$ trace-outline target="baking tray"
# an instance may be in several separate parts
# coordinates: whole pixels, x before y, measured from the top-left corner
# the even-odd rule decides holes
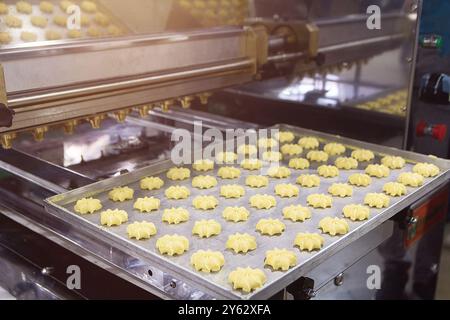
[[[292,131],[298,136],[315,136],[321,140],[321,149],[326,142],[339,142],[348,146],[347,155],[351,153],[352,149],[365,148],[373,150],[378,156],[370,163],[378,163],[383,154],[403,156],[408,162],[404,169],[391,171],[390,178],[374,179],[369,188],[355,188],[353,197],[344,199],[334,198],[333,207],[328,209],[311,209],[313,213],[312,218],[302,223],[295,223],[283,219],[281,211],[283,207],[293,204],[306,205],[307,195],[314,193],[326,193],[329,186],[336,182],[346,182],[350,174],[363,171],[368,163],[362,163],[357,170],[341,171],[340,177],[330,179],[321,178],[321,187],[312,189],[300,188],[300,197],[292,199],[282,199],[277,196],[277,207],[267,211],[257,210],[249,207],[248,200],[253,194],[268,193],[273,194],[273,187],[279,183],[293,183],[300,174],[316,172],[317,164],[312,163],[312,167],[307,170],[292,170],[291,178],[279,180],[271,179],[268,188],[258,189],[246,188],[246,196],[238,200],[225,200],[219,196],[219,187],[225,184],[236,183],[243,185],[247,175],[255,173],[243,170],[239,180],[223,180],[218,177],[218,186],[209,190],[198,190],[191,187],[191,180],[180,182],[169,181],[165,176],[165,171],[174,165],[170,161],[162,162],[122,176],[102,181],[88,186],[46,199],[46,210],[71,223],[74,228],[83,228],[110,242],[114,246],[129,253],[144,257],[163,270],[213,297],[224,299],[264,299],[269,298],[337,252],[422,197],[439,187],[448,180],[450,165],[449,161],[390,148],[285,125],[278,125],[273,128]],[[330,216],[342,217],[342,208],[348,203],[362,203],[365,195],[369,192],[381,192],[383,185],[387,182],[396,180],[401,172],[410,171],[415,162],[426,162],[435,163],[441,170],[441,174],[434,178],[429,178],[421,188],[409,188],[406,196],[391,199],[391,207],[384,209],[371,209],[371,218],[364,222],[349,222],[350,232],[344,236],[332,237],[324,234],[325,241],[323,249],[313,253],[301,252],[292,245],[297,232],[319,232],[318,223],[323,217]],[[73,205],[78,199],[91,196],[99,198],[104,205],[104,209],[115,208],[127,210],[129,214],[129,223],[145,220],[155,223],[159,233],[148,241],[137,241],[128,239],[126,232],[126,224],[119,227],[109,228],[101,226],[99,213],[91,215],[81,216],[73,212]],[[135,199],[144,196],[154,196],[161,199],[161,208],[157,213],[143,214],[135,212],[132,208],[134,201],[118,204],[109,201],[106,193],[114,187],[128,185],[135,190]],[[232,289],[227,280],[228,274],[237,267],[248,267],[263,269],[267,277],[267,283],[262,287],[249,295]],[[190,255],[199,249],[211,249],[223,252],[226,262],[222,270],[214,274],[197,273],[190,265]],[[290,249],[297,253],[298,265],[286,272],[273,271],[264,267],[265,252],[276,247]],[[159,254],[155,247],[156,240],[162,235],[175,233],[187,236],[190,240],[190,251],[178,257],[169,257]],[[232,253],[224,248],[227,236],[237,232],[246,232],[255,236],[258,244],[258,249],[245,255]],[[208,239],[201,239],[190,235],[194,222],[201,219],[215,219],[222,224],[222,233],[218,236]],[[161,222],[162,209],[174,206],[183,206],[189,209],[191,216],[189,222],[176,226],[169,226]],[[286,224],[286,231],[280,236],[269,237],[261,235],[254,230],[258,220],[269,217],[278,218]],[[250,218],[247,222],[234,224],[224,220],[221,214],[225,206],[244,205],[250,210]],[[191,202],[194,197],[200,195],[215,195],[219,200],[219,207],[207,213],[193,209]],[[163,194],[165,188],[177,184],[190,186],[191,195],[187,201],[168,201]],[[142,191],[139,187],[139,179],[151,175],[159,176],[166,182],[165,187],[159,191]],[[335,157],[330,157],[329,163],[334,162]],[[201,174],[192,170],[193,176]],[[216,166],[215,174],[220,166]]]

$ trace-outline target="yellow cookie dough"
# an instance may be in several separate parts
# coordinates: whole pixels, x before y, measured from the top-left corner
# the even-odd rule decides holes
[[[302,175],[297,178],[297,183],[303,187],[310,188],[316,187],[320,186],[320,179],[317,175],[313,175],[305,174],[306,175]]]
[[[306,251],[310,252],[314,250],[319,250],[323,247],[324,239],[320,234],[316,233],[298,233],[295,239],[294,244],[296,246],[302,251]]]
[[[389,206],[390,202],[390,198],[384,194],[380,193],[369,193],[365,196],[364,203],[371,207],[374,207],[379,209],[384,208]]]
[[[283,216],[285,219],[289,219],[295,222],[299,221],[303,222],[306,220],[311,218],[311,211],[307,208],[300,205],[290,205],[292,206],[285,207],[283,210]]]
[[[177,207],[179,208],[175,208],[165,209],[162,216],[162,221],[171,224],[180,224],[180,223],[188,221],[190,216],[188,210],[185,209],[181,207]]]
[[[370,175],[357,173],[358,174],[354,174],[349,177],[348,182],[352,185],[360,187],[366,187],[370,185],[372,181],[371,177],[369,176]]]
[[[213,196],[199,196],[195,197],[192,203],[195,208],[199,210],[211,210],[217,207],[218,205],[218,200]]]
[[[108,210],[101,212],[100,217],[101,215],[101,224],[109,227],[114,226],[118,226],[128,221],[128,215],[126,211],[117,209],[113,210],[109,209]]]
[[[153,197],[146,197],[142,198],[138,198],[134,204],[134,209],[138,210],[142,213],[146,212],[147,213],[158,210],[160,207],[160,200]]]
[[[307,197],[307,201],[308,205],[314,208],[323,208],[323,209],[327,208],[332,207],[333,202],[333,198],[330,196],[323,194],[312,194]]]
[[[308,152],[307,157],[307,159],[311,161],[322,162],[327,162],[329,157],[330,156],[326,153],[327,152],[314,150],[315,151],[312,151]]]
[[[44,13],[53,13],[54,9],[54,7],[52,3],[48,1],[42,1],[40,4],[40,11]]]
[[[81,15],[81,20],[80,18],[81,26],[84,27],[89,27],[91,22],[89,16],[85,15]]]
[[[269,181],[267,177],[263,176],[251,175],[246,178],[246,185],[251,187],[254,188],[260,188],[268,186]]]
[[[225,185],[221,187],[220,191],[220,195],[228,199],[233,198],[239,198],[245,195],[245,190],[242,186],[236,185]]]
[[[48,22],[47,18],[43,16],[32,16],[30,19],[32,25],[41,28],[45,28],[47,26]]]
[[[59,5],[61,9],[63,12],[67,13],[67,9],[74,4],[71,1],[67,0],[62,0]]]
[[[133,199],[134,194],[134,190],[128,187],[117,187],[119,188],[115,188],[109,192],[109,199],[116,202],[122,202]]]
[[[32,12],[32,8],[31,4],[25,1],[18,1],[16,4],[16,8],[17,12],[25,14],[31,14]]]
[[[196,221],[194,226],[192,230],[192,234],[197,235],[202,238],[209,238],[216,235],[220,234],[221,230],[222,230],[221,226],[217,221],[213,220],[199,220],[201,221]]]
[[[214,162],[208,159],[204,159],[202,160],[198,160],[194,162],[192,166],[195,171],[206,172],[214,169]]]
[[[404,158],[396,156],[386,156],[381,159],[381,163],[387,167],[391,169],[402,169],[405,165],[406,163]]]
[[[324,151],[331,156],[336,156],[345,153],[346,149],[344,145],[339,143],[329,143],[324,146]]]
[[[165,195],[168,199],[177,200],[187,199],[190,195],[190,191],[187,187],[183,186],[172,186],[165,190]]]
[[[67,26],[67,20],[68,20],[67,16],[63,15],[57,15],[53,17],[53,23],[61,27],[66,28]]]
[[[290,198],[295,197],[299,195],[299,188],[296,186],[292,184],[279,184],[275,186],[275,194],[281,197],[286,198]]]
[[[293,267],[297,264],[297,258],[294,252],[290,251],[286,249],[279,249],[275,248],[266,252],[265,261],[264,260],[265,265],[272,267],[273,270],[279,270],[286,271]]]
[[[440,172],[440,170],[436,165],[428,163],[417,163],[413,168],[413,172],[417,173],[421,175],[426,178],[433,177],[437,176]]]
[[[100,200],[92,198],[84,198],[77,201],[74,207],[75,212],[82,214],[82,215],[87,214],[91,214],[103,208]]]
[[[7,5],[5,3],[1,2],[0,3],[0,15],[5,15],[9,13],[9,9]]]
[[[12,42],[12,38],[10,34],[8,33],[10,32],[0,32],[0,44],[8,44]]]
[[[221,167],[218,171],[217,175],[223,179],[235,179],[240,177],[241,173],[239,169],[238,168],[230,167]]]
[[[229,207],[225,208],[222,214],[223,218],[228,221],[231,221],[236,223],[238,222],[247,221],[249,217],[249,211],[244,207]]]
[[[222,253],[217,251],[205,250],[199,250],[192,255],[190,261],[192,266],[198,271],[207,273],[216,272],[220,271],[225,263],[225,259]]]
[[[268,236],[278,235],[282,234],[286,228],[284,223],[277,219],[260,219],[256,226],[256,230],[260,232],[263,235],[270,235]]]
[[[67,37],[71,39],[77,39],[82,37],[82,32],[80,30],[72,29],[74,30],[69,30],[67,33]]]
[[[167,173],[167,178],[174,181],[181,181],[190,178],[190,171],[188,168],[174,167],[175,168],[171,168]]]
[[[411,172],[406,172],[408,173],[401,173],[398,178],[397,181],[400,183],[404,184],[405,186],[418,187],[423,185],[424,181],[424,177],[420,174]]]
[[[266,194],[264,195],[257,194],[259,195],[253,195],[250,199],[250,205],[258,209],[270,209],[276,206],[277,203],[275,198],[272,196]]]
[[[249,293],[256,289],[260,288],[264,285],[266,281],[266,277],[263,271],[259,269],[245,268],[238,268],[229,274],[228,281],[232,284],[234,289],[237,290],[239,289],[247,293]]]
[[[81,8],[84,12],[89,13],[95,13],[97,10],[97,6],[94,2],[90,1],[82,1],[81,6]]]
[[[324,217],[319,223],[319,228],[323,230],[322,231],[323,233],[327,233],[333,236],[338,235],[343,235],[349,232],[349,226],[346,220],[345,219],[341,219],[334,217]]]
[[[4,22],[5,22],[7,27],[12,28],[21,28],[22,26],[22,20],[15,16],[9,15],[4,18]]]
[[[358,161],[353,158],[345,157],[340,157],[335,160],[335,164],[338,169],[348,170],[357,169],[358,167]]]
[[[372,151],[364,149],[357,149],[359,150],[354,150],[351,155],[353,158],[361,162],[370,161],[374,159],[375,157],[374,153]]]
[[[249,251],[255,250],[257,247],[256,238],[246,233],[245,234],[237,233],[236,234],[230,235],[227,240],[226,244],[226,248],[232,250],[236,253],[240,253],[241,252],[245,254]]]
[[[161,189],[164,185],[164,181],[161,178],[157,177],[144,177],[140,182],[140,188],[143,190],[157,190]]]
[[[319,147],[319,141],[317,138],[313,137],[304,137],[299,139],[298,144],[302,147],[306,149],[315,149]]]
[[[99,25],[103,27],[107,27],[110,23],[110,21],[109,17],[102,13],[96,13],[95,18],[94,16],[94,21]]]
[[[383,192],[384,192],[388,195],[396,197],[399,196],[405,195],[407,192],[405,185],[402,184],[397,182],[388,182],[390,183],[386,183],[383,187]]]
[[[33,42],[37,41],[37,34],[33,32],[23,31],[21,33],[21,40],[25,42]]]
[[[375,164],[371,164],[367,166],[366,171],[365,169],[366,174],[370,175],[370,176],[379,178],[388,177],[390,174],[390,169],[387,167],[383,165]]]
[[[263,160],[270,162],[278,162],[282,160],[283,158],[283,154],[277,151],[267,151],[263,153]]]
[[[289,131],[281,131],[277,133],[276,132],[275,136],[277,140],[281,143],[291,143],[293,140],[294,142],[295,137],[294,133]]]
[[[235,162],[238,158],[237,154],[233,152],[221,152],[216,155],[216,159],[217,163],[222,164],[231,164]]]
[[[99,28],[92,26],[87,29],[87,35],[91,37],[100,37],[101,35],[101,30]]]
[[[303,148],[300,146],[296,144],[286,144],[282,146],[281,149],[282,154],[292,156],[301,154],[303,152]]]
[[[55,30],[47,30],[45,34],[46,40],[52,41],[55,40],[60,40],[62,37],[60,32]]]
[[[255,145],[247,144],[242,144],[244,145],[240,145],[237,149],[238,154],[247,155],[245,156],[249,155],[249,156],[257,154],[258,150],[256,146]]]
[[[329,165],[323,165],[319,167],[317,171],[320,176],[327,178],[333,178],[339,176],[339,170],[337,167]]]
[[[127,230],[128,236],[130,239],[134,238],[138,240],[145,239],[150,239],[152,235],[153,237],[157,232],[156,226],[153,223],[149,222],[143,221],[141,222],[136,222],[131,224],[127,226]]]
[[[338,197],[351,197],[353,194],[353,189],[350,185],[343,183],[334,183],[329,187],[328,192],[332,195]]]
[[[278,141],[272,138],[262,138],[258,140],[258,145],[260,148],[269,149],[273,148],[277,146],[278,146]]]
[[[286,167],[275,166],[268,168],[268,172],[267,172],[270,177],[273,178],[281,179],[289,177],[291,174],[291,173],[290,169]]]
[[[214,187],[217,186],[218,183],[215,177],[211,176],[207,176],[199,175],[201,176],[197,176],[192,179],[192,186],[199,189],[209,189]]]
[[[362,221],[368,219],[370,215],[370,209],[365,206],[357,204],[349,204],[351,205],[346,205],[343,209],[343,213],[344,217],[351,219],[353,221]]]
[[[161,254],[166,254],[170,256],[179,255],[183,254],[185,251],[189,250],[189,241],[186,237],[175,234],[173,235],[166,235],[158,239],[156,243],[157,248]]]
[[[292,158],[294,159],[290,159],[289,164],[288,166],[293,169],[301,170],[308,169],[310,166],[310,164],[308,160],[303,158]]]
[[[246,170],[250,170],[252,171],[261,169],[263,164],[262,163],[260,160],[256,159],[244,159],[241,163],[241,167]]]

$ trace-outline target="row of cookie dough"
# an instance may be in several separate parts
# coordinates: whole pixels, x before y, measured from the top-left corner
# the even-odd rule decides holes
[[[33,14],[33,5],[26,1],[17,1],[15,7],[17,12],[23,14]],[[86,0],[81,2],[80,7],[83,12],[91,14],[96,13],[98,9],[96,3],[91,1]],[[40,1],[39,8],[41,12],[46,14],[50,14],[54,12],[55,7],[53,3],[49,1]],[[60,9],[64,12],[67,12],[67,9],[75,3],[67,0],[62,0],[59,4]],[[0,2],[0,15],[10,14],[10,9],[8,5],[3,2]]]

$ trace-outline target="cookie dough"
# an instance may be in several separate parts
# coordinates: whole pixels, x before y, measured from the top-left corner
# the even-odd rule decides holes
[[[413,172],[421,175],[426,178],[433,177],[437,176],[440,172],[440,170],[436,165],[428,163],[417,163],[413,168]]]
[[[10,34],[8,33],[10,32],[0,32],[0,44],[8,44],[12,42],[12,38]]]
[[[183,254],[185,251],[189,250],[189,241],[186,237],[175,234],[173,235],[166,235],[158,239],[156,243],[156,247],[161,254],[166,254],[170,256],[179,255]]]
[[[296,186],[292,184],[279,184],[275,186],[275,194],[283,198],[290,198],[295,197],[299,195],[299,188]]]
[[[171,168],[167,173],[167,178],[174,181],[180,181],[185,180],[189,178],[191,174],[189,169],[187,168],[177,167],[173,167],[175,168]]]
[[[209,238],[213,236],[218,235],[220,234],[222,229],[220,224],[217,221],[213,220],[199,220],[201,221],[196,221],[192,230],[192,235],[197,235],[201,238]]]
[[[53,23],[57,25],[58,26],[65,28],[67,27],[67,20],[68,20],[67,16],[63,15],[57,15],[53,17]]]
[[[290,205],[292,206],[285,207],[283,210],[283,216],[285,219],[289,219],[293,221],[294,222],[299,222],[297,221],[303,222],[306,220],[311,218],[311,211],[307,208],[300,205]]]
[[[262,138],[258,140],[258,145],[260,148],[269,149],[273,148],[277,146],[278,146],[278,141],[272,138]]]
[[[217,251],[205,250],[199,250],[192,255],[190,262],[193,267],[198,271],[207,273],[216,272],[220,271],[225,263],[225,259],[222,253]]]
[[[167,222],[169,224],[175,224],[175,225],[188,221],[190,217],[189,211],[181,207],[177,207],[179,208],[175,208],[165,209],[162,216],[162,220],[163,222]]]
[[[97,6],[94,2],[90,1],[82,1],[81,6],[81,8],[84,12],[89,13],[95,13],[97,10]]]
[[[333,202],[333,198],[330,196],[323,194],[312,194],[307,197],[307,201],[308,205],[314,208],[320,208],[324,209],[327,208],[332,207]]]
[[[147,213],[158,210],[160,207],[160,200],[153,197],[145,197],[143,198],[138,198],[134,204],[134,209],[138,210],[142,213]]]
[[[330,234],[332,236],[339,235],[343,235],[349,232],[349,226],[346,220],[345,219],[341,219],[334,217],[324,217],[319,223],[319,228],[323,230],[321,232]]]
[[[16,8],[17,12],[25,14],[31,14],[32,12],[32,5],[29,3],[25,1],[18,1],[16,4]]]
[[[198,210],[202,210],[206,211],[207,210],[211,210],[217,207],[218,205],[218,200],[213,196],[198,196],[196,197],[195,197],[192,203],[194,207]]]
[[[202,160],[198,160],[194,162],[192,166],[195,171],[206,172],[214,169],[214,162],[208,159],[204,159]]]
[[[220,195],[228,199],[235,198],[239,198],[245,195],[245,190],[242,186],[238,185],[225,185],[220,188]]]
[[[101,215],[101,224],[109,227],[114,226],[118,226],[128,221],[128,215],[126,211],[117,209],[113,210],[109,209],[108,210],[101,212],[100,217]]]
[[[9,15],[4,18],[4,21],[7,27],[12,28],[21,28],[22,26],[22,20],[15,16]]]
[[[353,221],[361,221],[366,220],[369,218],[370,214],[370,209],[367,207],[363,205],[357,204],[349,204],[351,205],[346,205],[343,209],[343,213],[344,217],[345,217],[352,220]]]
[[[353,189],[350,185],[343,183],[334,183],[329,187],[328,192],[332,195],[338,197],[351,197],[353,194]]]
[[[81,26],[84,27],[89,27],[91,22],[89,16],[85,15],[81,15],[80,22],[81,22]]]
[[[250,199],[250,206],[259,209],[270,209],[276,206],[277,204],[277,200],[272,196],[266,194],[264,195],[257,194],[259,195],[253,195]]]
[[[5,3],[1,2],[0,3],[0,15],[5,15],[9,13],[9,9],[7,5]]]
[[[387,194],[388,195],[395,197],[401,196],[406,194],[407,192],[405,185],[402,184],[397,182],[388,182],[390,183],[386,183],[383,187],[383,192]]]
[[[190,191],[187,187],[183,186],[172,186],[165,190],[165,195],[168,199],[177,200],[187,199],[190,195]]]
[[[255,145],[247,144],[242,144],[244,145],[240,145],[237,149],[237,153],[240,154],[247,156],[249,156],[254,155],[258,153],[258,150],[256,146]]]
[[[223,218],[228,221],[231,221],[236,223],[238,222],[247,221],[249,217],[249,211],[244,207],[229,207],[225,208],[222,214]]]
[[[260,188],[268,186],[269,181],[267,177],[263,176],[251,175],[246,178],[246,185],[253,188]]]
[[[131,239],[135,238],[137,240],[148,239],[152,238],[150,237],[157,234],[157,230],[156,226],[152,223],[143,221],[144,222],[136,222],[131,224],[127,226],[127,233],[129,238]]]
[[[310,164],[308,160],[303,158],[292,158],[294,159],[290,159],[289,164],[288,166],[293,169],[300,170],[308,169],[310,166]]]
[[[256,226],[256,230],[260,232],[263,235],[270,235],[268,236],[278,235],[282,234],[286,228],[284,223],[277,219],[260,219]]]
[[[217,186],[218,183],[215,177],[211,176],[207,176],[199,175],[201,176],[197,176],[192,179],[192,185],[194,188],[203,189],[209,189],[214,187]]]
[[[263,271],[259,269],[254,269],[247,267],[249,268],[238,268],[229,274],[228,280],[233,286],[234,290],[241,290],[247,293],[249,293],[263,286],[266,281],[266,277]]]
[[[357,149],[359,150],[354,150],[351,155],[352,157],[358,161],[363,162],[370,161],[374,159],[375,157],[374,153],[372,151],[364,149]]]
[[[87,29],[87,35],[90,37],[100,37],[101,35],[101,30],[99,28],[92,26]]]
[[[337,156],[342,154],[345,153],[346,149],[344,145],[339,143],[329,143],[324,146],[324,151],[331,156]]]
[[[424,182],[424,177],[421,175],[417,173],[409,172],[405,172],[407,173],[401,173],[398,178],[397,181],[400,183],[404,184],[405,186],[418,187],[422,186]]]
[[[329,165],[323,165],[319,167],[317,171],[319,175],[325,178],[333,178],[339,176],[339,170],[337,167]]]
[[[268,168],[268,175],[272,178],[283,179],[288,177],[292,174],[291,173],[290,169],[286,167],[275,166]]]
[[[324,239],[320,234],[316,233],[298,233],[295,239],[294,244],[296,246],[302,251],[306,251],[310,252],[315,250],[319,250],[323,247]]]
[[[75,212],[79,213],[83,215],[87,214],[91,214],[97,211],[102,209],[102,205],[100,200],[92,198],[84,198],[77,201],[74,207]]]
[[[306,175],[301,175],[298,177],[296,182],[303,187],[310,188],[316,187],[320,186],[320,180],[319,176],[315,175],[314,175],[304,174]]]
[[[62,0],[59,5],[61,9],[63,12],[67,13],[67,10],[70,6],[75,5],[70,1],[66,0]]]
[[[226,244],[226,248],[229,249],[233,250],[236,254],[241,252],[244,253],[244,254],[257,248],[257,245],[256,238],[246,233],[245,234],[237,233],[236,234],[230,235],[227,240]]]
[[[109,199],[116,202],[122,202],[133,199],[134,194],[134,190],[128,187],[117,187],[110,191],[108,195],[109,195]]]
[[[107,27],[110,23],[110,20],[108,16],[102,13],[96,13],[94,19],[95,23],[103,27]]]
[[[230,164],[235,163],[235,162],[238,158],[237,154],[233,152],[221,152],[216,155],[216,162],[220,164]]]
[[[262,156],[263,158],[263,160],[270,162],[278,162],[282,160],[283,158],[283,154],[277,151],[265,151]]]
[[[263,165],[261,161],[257,159],[244,159],[241,163],[241,167],[246,170],[250,170],[252,171],[261,169]]]
[[[26,31],[22,31],[20,37],[22,41],[27,42],[33,42],[37,41],[37,34],[33,32]]]
[[[72,29],[74,30],[69,30],[67,33],[67,37],[71,39],[77,39],[82,37],[82,32],[80,30]]]
[[[311,161],[322,162],[327,162],[329,157],[330,156],[326,153],[327,152],[314,150],[315,151],[312,151],[308,152],[307,157],[307,159]]]
[[[266,252],[265,260],[264,262],[266,266],[270,266],[274,270],[279,270],[286,271],[293,267],[297,264],[297,258],[294,252],[286,249],[279,249],[275,248]]]
[[[306,149],[315,149],[319,147],[319,141],[317,138],[313,137],[304,137],[299,139],[298,144],[302,147]]]
[[[161,178],[157,177],[144,177],[140,182],[140,188],[143,190],[157,190],[161,189],[164,185],[164,181]]]
[[[366,187],[370,185],[372,181],[371,177],[369,176],[370,175],[357,173],[358,174],[354,174],[349,177],[348,182],[352,185],[360,187]]]
[[[276,132],[275,136],[277,140],[281,143],[291,143],[293,140],[294,142],[295,137],[294,133],[289,131],[281,131],[277,133]]]
[[[31,22],[33,26],[41,28],[45,28],[48,24],[48,21],[46,17],[42,16],[32,16],[30,19]]]
[[[49,14],[54,12],[54,7],[52,3],[48,1],[42,1],[39,6],[41,12]]]
[[[238,168],[232,167],[221,167],[218,171],[217,175],[223,179],[235,179],[240,177],[241,173],[241,172]]]
[[[296,144],[286,144],[282,146],[281,149],[282,154],[290,156],[298,155],[302,153],[303,152],[303,148],[300,146]]]
[[[46,40],[51,41],[56,40],[60,40],[62,37],[61,33],[55,30],[47,30],[45,34],[45,36]]]
[[[381,178],[388,177],[390,174],[390,169],[387,167],[383,165],[375,164],[371,164],[369,165],[368,165],[365,171],[366,173],[367,174],[373,177]]]
[[[395,169],[401,169],[405,166],[406,162],[404,158],[396,156],[386,156],[381,159],[381,163],[387,167],[394,170]]]
[[[370,207],[378,208],[379,209],[384,208],[389,206],[390,202],[390,198],[384,194],[380,193],[369,193],[365,196],[364,203],[365,204],[366,204]]]
[[[335,160],[335,164],[338,169],[348,170],[357,169],[358,167],[358,161],[353,158],[345,157],[340,157]]]

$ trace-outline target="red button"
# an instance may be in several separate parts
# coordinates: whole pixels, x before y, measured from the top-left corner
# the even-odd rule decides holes
[[[435,125],[432,130],[433,134],[432,134],[434,138],[440,141],[443,141],[447,133],[447,126],[445,125],[439,124],[441,125]]]

